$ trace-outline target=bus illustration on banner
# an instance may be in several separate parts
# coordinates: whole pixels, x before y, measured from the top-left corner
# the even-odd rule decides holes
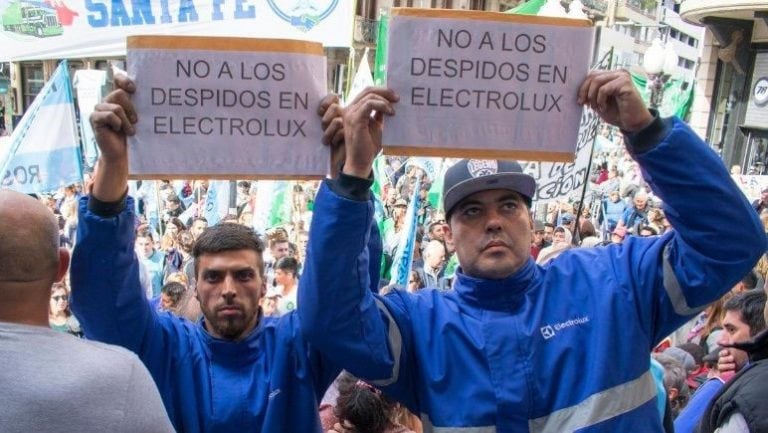
[[[63,34],[63,28],[57,17],[56,10],[43,2],[31,1],[23,1],[17,0],[8,4],[7,8],[2,13],[2,27],[4,31],[40,37],[58,36]]]

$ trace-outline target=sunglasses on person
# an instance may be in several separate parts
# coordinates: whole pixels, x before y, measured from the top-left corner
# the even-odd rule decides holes
[[[52,296],[52,299],[57,302],[60,301],[68,301],[68,296],[66,295],[55,295],[57,296]]]

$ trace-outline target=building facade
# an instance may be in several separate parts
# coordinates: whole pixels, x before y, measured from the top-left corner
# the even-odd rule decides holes
[[[687,22],[705,26],[706,30],[697,78],[696,96],[690,122],[692,127],[716,149],[720,152],[726,165],[743,174],[768,174],[768,104],[768,29],[768,0],[683,0],[680,6],[680,15]]]

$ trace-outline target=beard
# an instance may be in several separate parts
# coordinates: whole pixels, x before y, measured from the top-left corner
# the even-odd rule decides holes
[[[207,325],[219,338],[229,340],[237,340],[245,336],[244,334],[248,328],[254,321],[254,317],[259,313],[259,309],[249,312],[242,308],[239,310],[239,314],[228,316],[223,316],[218,313],[218,307],[212,311],[203,309],[203,313]]]

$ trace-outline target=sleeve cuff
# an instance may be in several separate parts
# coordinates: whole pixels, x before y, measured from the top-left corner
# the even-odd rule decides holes
[[[336,179],[330,179],[326,180],[327,185],[333,192],[342,197],[347,199],[359,201],[366,201],[370,200],[370,189],[373,183],[373,178],[372,174],[366,179],[361,178],[340,173]]]
[[[92,195],[88,195],[88,210],[98,216],[104,218],[110,218],[115,217],[121,213],[126,207],[127,189],[123,195],[118,201],[112,202],[104,202],[99,200]]]
[[[672,118],[662,119],[656,109],[649,109],[654,118],[650,124],[641,130],[634,133],[624,133],[626,143],[629,151],[633,154],[642,154],[656,147],[669,133],[672,128]]]

